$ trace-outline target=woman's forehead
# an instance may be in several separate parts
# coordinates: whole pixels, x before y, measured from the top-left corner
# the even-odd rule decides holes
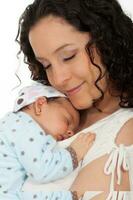
[[[82,33],[74,28],[74,27],[70,25],[66,22],[62,23],[61,18],[60,20],[56,17],[45,17],[36,24],[31,30],[29,34],[29,40],[34,51],[35,55],[40,57],[42,51],[44,54],[44,50],[45,50],[50,53],[50,54],[62,49],[63,48],[67,48],[67,46],[73,46],[77,47],[81,45],[86,38],[88,41],[89,35],[88,33]],[[39,51],[39,56],[38,54]]]

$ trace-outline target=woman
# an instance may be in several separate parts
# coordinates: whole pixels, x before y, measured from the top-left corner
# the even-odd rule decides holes
[[[24,53],[26,64],[27,62],[31,71],[33,80],[39,80],[43,81],[47,84],[51,85],[68,96],[69,99],[75,108],[81,112],[81,122],[79,127],[79,131],[89,127],[88,129],[96,133],[96,140],[91,150],[88,154],[87,160],[83,162],[83,166],[72,186],[71,190],[77,191],[79,197],[85,193],[85,199],[117,199],[119,194],[119,199],[127,198],[123,192],[116,193],[112,191],[129,191],[133,190],[133,136],[132,132],[133,126],[133,83],[132,79],[133,75],[133,25],[131,20],[122,10],[119,4],[116,0],[35,0],[32,4],[27,7],[20,19],[19,30],[17,38],[19,42],[21,51]],[[105,191],[101,195],[100,191]]]

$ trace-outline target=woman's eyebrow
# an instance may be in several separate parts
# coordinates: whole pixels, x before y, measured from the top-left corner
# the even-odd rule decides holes
[[[53,53],[54,53],[61,50],[62,49],[68,46],[75,45],[72,43],[67,43],[69,44],[65,44],[57,48]]]

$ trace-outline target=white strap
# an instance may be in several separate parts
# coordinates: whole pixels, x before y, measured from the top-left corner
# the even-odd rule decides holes
[[[126,159],[126,150],[123,144],[122,144],[118,147],[116,146],[111,153],[106,163],[104,168],[104,172],[106,175],[110,175],[111,173],[111,178],[110,191],[114,191],[114,182],[115,174],[115,170],[116,168],[117,178],[117,184],[121,185],[121,169],[124,169],[122,170],[128,171],[129,169],[129,165]]]
[[[110,192],[107,198],[105,199],[108,200],[116,200],[117,196],[117,192]]]
[[[118,192],[119,191],[113,191],[112,193],[111,191],[106,199],[107,200],[127,200],[126,196],[126,192],[122,191]]]

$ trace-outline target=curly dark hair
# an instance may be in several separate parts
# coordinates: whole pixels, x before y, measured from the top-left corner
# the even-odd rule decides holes
[[[97,84],[99,80],[103,77],[100,66],[93,62],[93,53],[91,50],[91,45],[95,44],[100,55],[102,62],[106,68],[108,75],[109,79],[113,84],[114,90],[119,91],[120,103],[120,107],[133,107],[133,25],[132,21],[123,11],[119,3],[115,0],[50,0],[36,0],[27,7],[20,18],[19,23],[19,28],[16,40],[20,45],[20,52],[22,51],[24,54],[24,62],[28,64],[29,68],[31,71],[31,78],[34,80],[44,80],[48,85],[49,83],[45,71],[41,63],[36,60],[34,53],[29,42],[29,32],[34,25],[42,18],[51,15],[63,18],[70,24],[74,26],[78,30],[82,32],[86,32],[90,33],[91,37],[91,41],[89,41],[86,47],[87,52],[93,65],[99,69],[99,76],[95,83],[96,87],[101,91],[101,98],[103,98],[104,94]]]

